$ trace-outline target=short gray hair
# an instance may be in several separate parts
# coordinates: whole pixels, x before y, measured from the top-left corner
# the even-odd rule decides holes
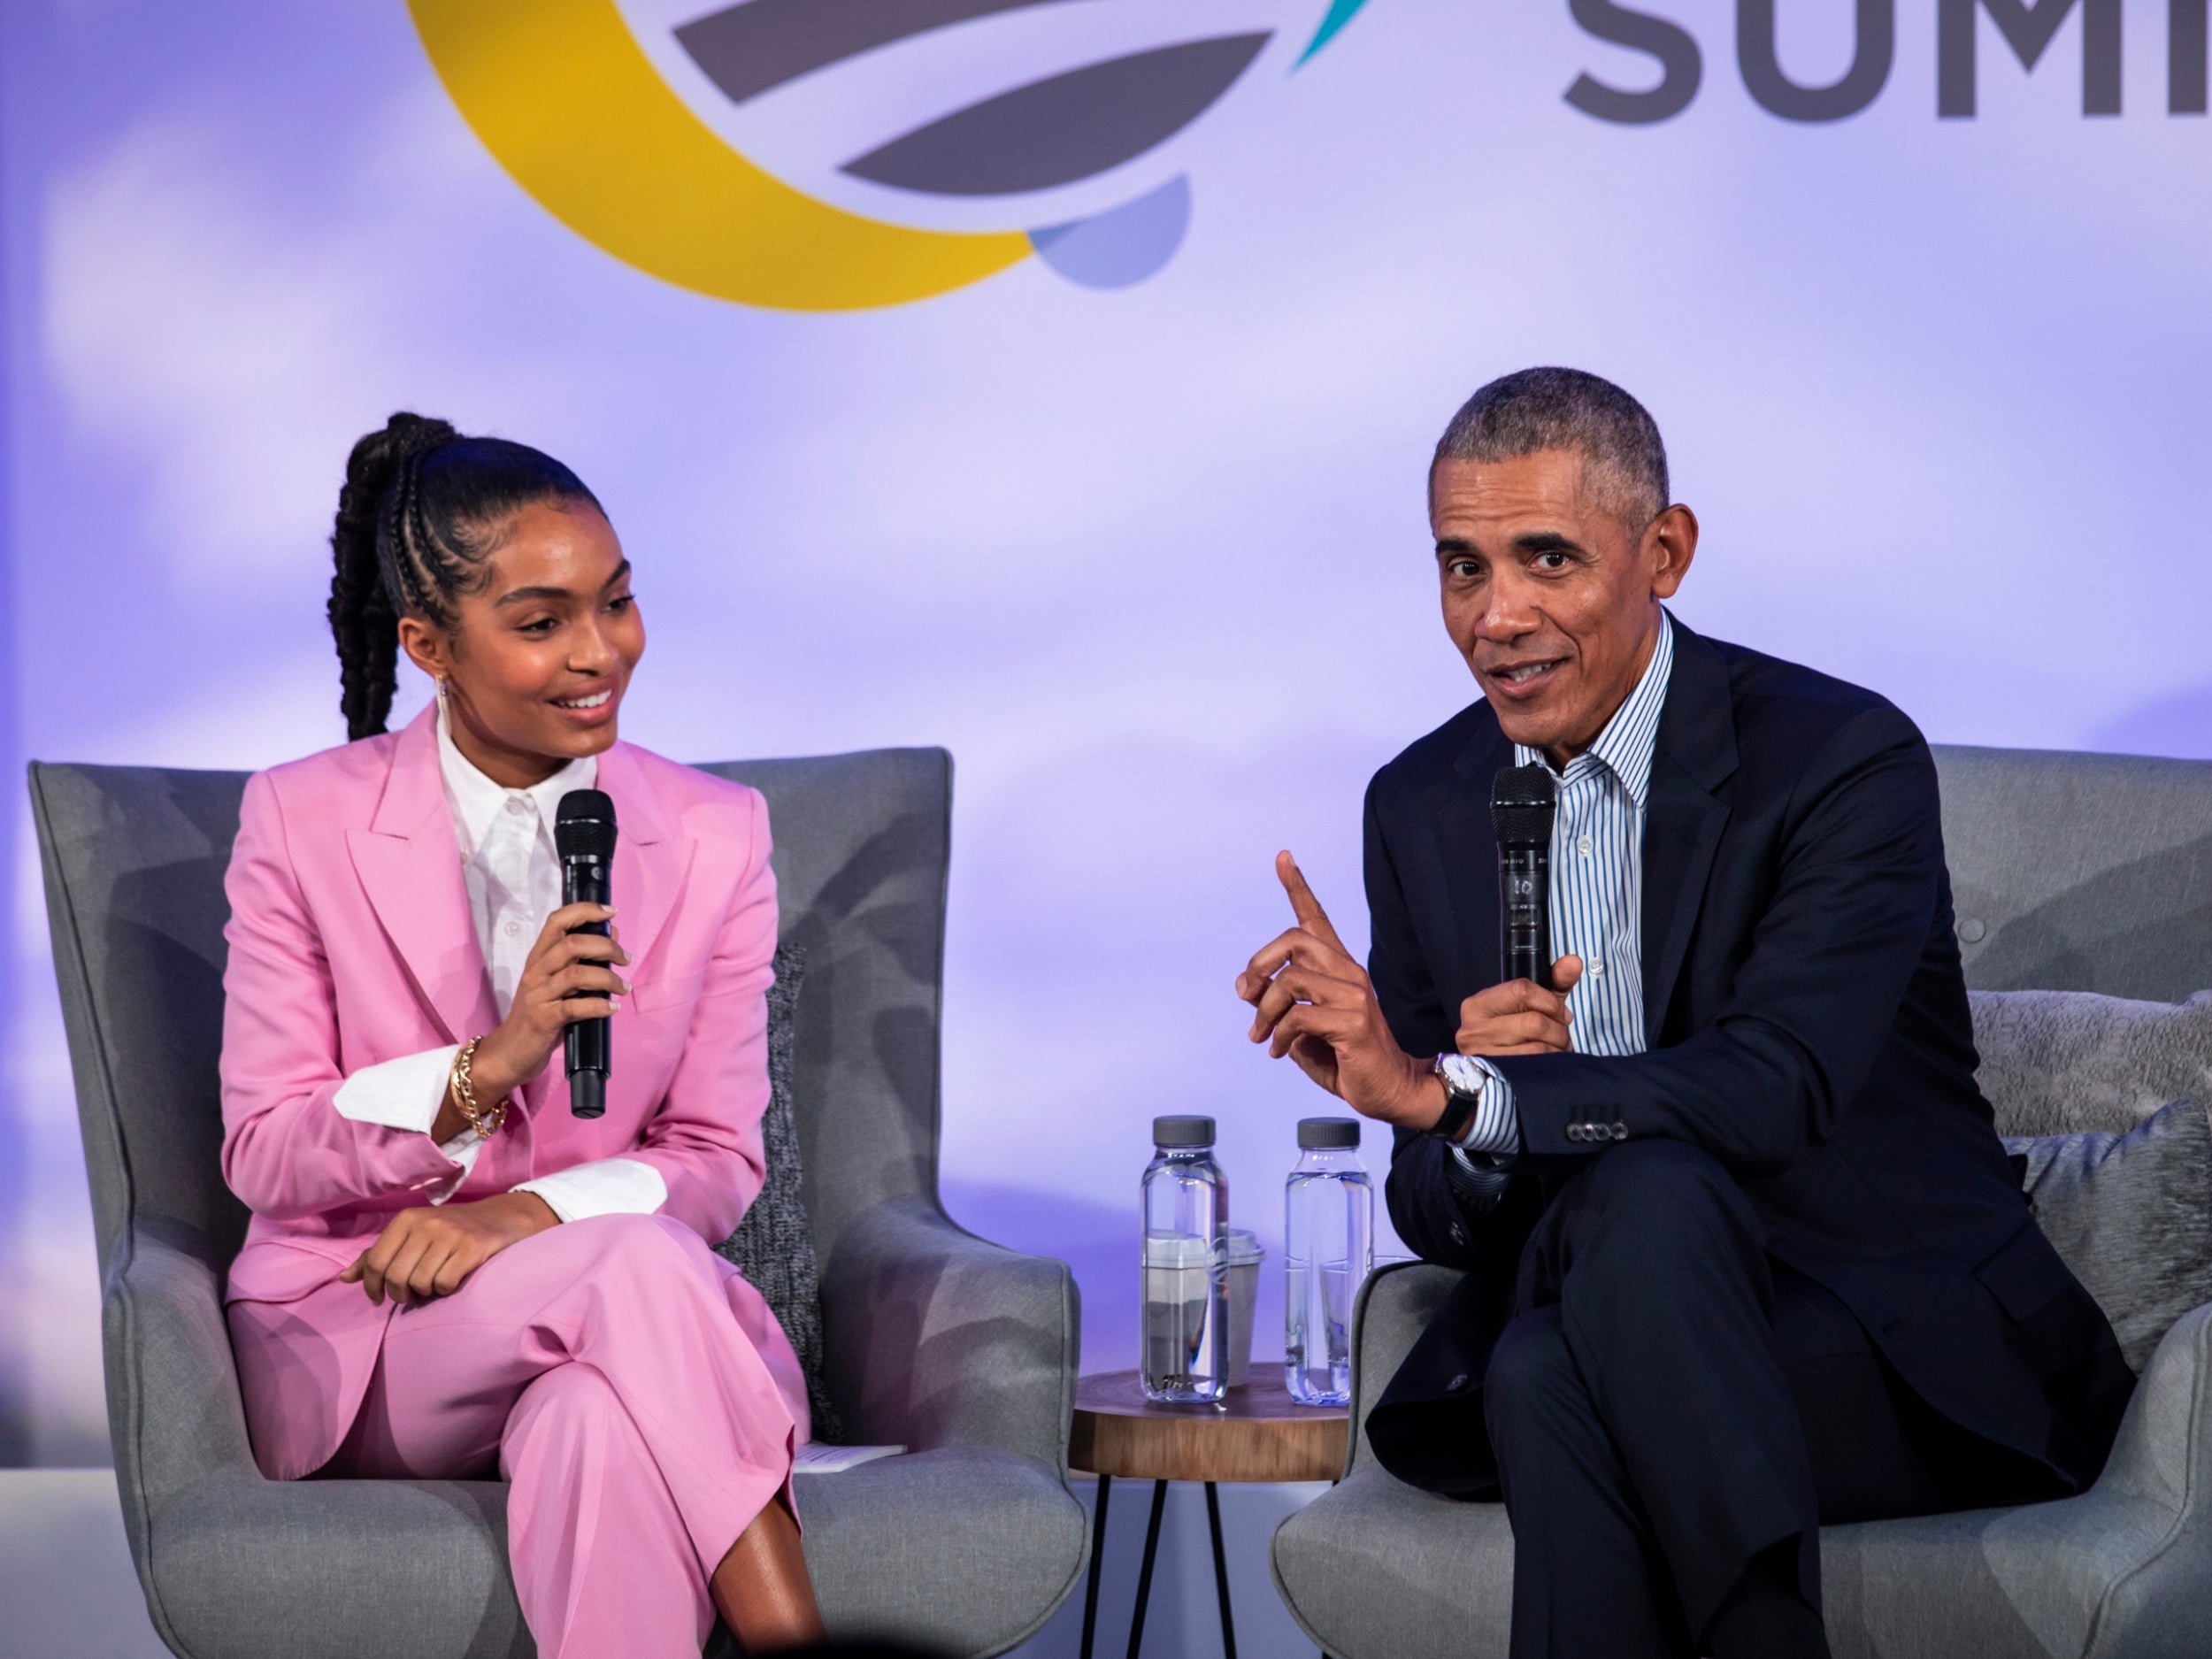
[[[1655,422],[1641,404],[1622,388],[1595,374],[1564,367],[1533,367],[1502,376],[1480,388],[1455,414],[1438,443],[1431,467],[1445,461],[1498,462],[1550,449],[1572,449],[1582,455],[1589,482],[1609,509],[1640,529],[1664,511],[1671,500],[1664,448]]]

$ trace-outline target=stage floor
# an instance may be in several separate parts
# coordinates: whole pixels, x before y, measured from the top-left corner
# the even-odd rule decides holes
[[[111,1470],[0,1470],[0,1651],[12,1659],[165,1659],[167,1651],[152,1629],[126,1542]]]

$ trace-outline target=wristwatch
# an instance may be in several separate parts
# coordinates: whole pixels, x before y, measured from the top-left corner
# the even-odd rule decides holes
[[[1424,1133],[1454,1146],[1462,1141],[1483,1104],[1483,1094],[1479,1091],[1467,1091],[1455,1083],[1446,1060],[1456,1056],[1439,1054],[1432,1068],[1446,1090],[1446,1104],[1440,1118]]]

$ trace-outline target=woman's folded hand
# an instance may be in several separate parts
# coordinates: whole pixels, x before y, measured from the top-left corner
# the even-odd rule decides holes
[[[505,1193],[471,1202],[409,1208],[394,1216],[374,1244],[340,1274],[341,1282],[362,1284],[372,1302],[380,1305],[388,1295],[401,1306],[454,1293],[477,1268],[505,1248],[558,1224],[558,1218],[543,1200],[532,1193]]]

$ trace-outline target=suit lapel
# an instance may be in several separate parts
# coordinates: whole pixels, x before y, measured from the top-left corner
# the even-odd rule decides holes
[[[458,849],[438,769],[434,704],[403,730],[394,747],[390,773],[370,828],[348,831],[347,840],[354,867],[380,925],[448,1040],[457,1042],[494,1028],[496,1015],[470,910]]]
[[[628,745],[619,743],[599,758],[599,787],[614,800],[618,830],[611,893],[623,945],[634,964],[626,976],[634,983],[680,895],[693,851],[693,843],[679,833]]]
[[[1733,714],[1725,663],[1710,645],[1677,621],[1674,662],[1656,737],[1647,796],[1642,849],[1641,941],[1647,1046],[1657,1047],[1699,912],[1718,843],[1730,815],[1730,805],[1715,792],[1737,768]]]

